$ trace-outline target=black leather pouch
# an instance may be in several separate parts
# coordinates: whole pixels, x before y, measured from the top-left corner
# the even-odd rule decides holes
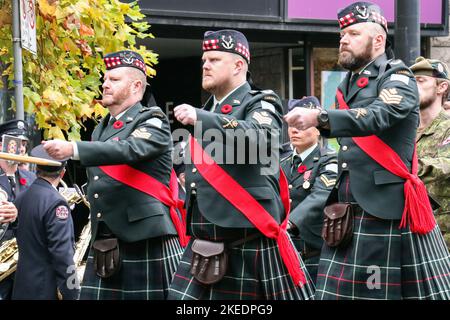
[[[117,238],[107,238],[103,239],[95,240],[93,244],[94,260],[94,267],[97,275],[102,278],[108,278],[112,276],[117,273],[120,269],[121,264],[119,248],[119,242]]]
[[[226,272],[228,261],[228,256],[224,242],[214,242],[198,239],[194,239],[192,246],[193,256],[191,266],[191,273],[194,277],[197,280],[201,283],[209,285],[219,282],[224,276]]]

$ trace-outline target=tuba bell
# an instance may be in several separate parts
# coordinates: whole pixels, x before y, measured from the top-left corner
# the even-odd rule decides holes
[[[73,185],[73,188],[68,188],[67,184],[61,178],[60,183],[62,186],[62,188],[60,188],[59,192],[65,199],[71,208],[72,206],[73,205],[78,204],[82,202],[90,209],[90,205],[85,195],[81,190],[79,186],[76,184]]]

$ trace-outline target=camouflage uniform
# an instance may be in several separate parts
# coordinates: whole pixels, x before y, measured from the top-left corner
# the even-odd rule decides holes
[[[437,118],[426,128],[417,134],[417,153],[419,160],[419,168],[418,175],[424,182],[430,195],[441,207],[435,211],[437,221],[443,234],[448,247],[450,247],[450,117],[442,110]]]

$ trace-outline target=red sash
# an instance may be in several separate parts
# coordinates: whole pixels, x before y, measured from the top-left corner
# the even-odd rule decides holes
[[[267,237],[276,240],[281,257],[296,286],[306,284],[306,279],[300,265],[299,257],[296,251],[288,237],[286,229],[288,221],[290,207],[288,186],[286,178],[282,170],[280,170],[280,195],[285,209],[286,217],[280,226],[273,217],[239,184],[207,154],[191,135],[190,144],[191,158],[199,173],[213,188],[233,205],[238,210],[262,233]]]
[[[159,181],[149,175],[142,172],[128,165],[120,165],[100,166],[99,168],[106,174],[112,178],[122,183],[147,194],[157,199],[170,208],[170,215],[173,223],[178,234],[180,243],[182,247],[186,246],[190,238],[186,234],[186,213],[184,209],[184,202],[178,198],[178,184],[175,172],[172,170],[169,184],[169,188]],[[177,208],[180,212],[183,219],[180,219],[176,211]]]
[[[411,173],[396,152],[375,135],[364,137],[352,137],[353,141],[368,155],[380,165],[393,174],[398,176],[406,180],[404,186],[405,205],[399,228],[404,228],[409,224],[411,232],[425,234],[431,231],[434,227],[436,223],[429,200],[425,186],[417,175],[418,167],[418,161],[415,146],[414,149]],[[344,99],[342,92],[338,89],[336,94],[340,109],[346,110],[350,109]]]

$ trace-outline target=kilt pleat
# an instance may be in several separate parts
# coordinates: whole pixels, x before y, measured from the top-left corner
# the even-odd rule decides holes
[[[301,287],[295,286],[282,261],[277,245],[274,240],[263,237],[259,237],[242,245],[229,249],[229,257],[227,273],[222,280],[215,284],[205,285],[198,282],[190,273],[192,254],[191,246],[193,238],[187,247],[169,290],[168,299],[173,300],[303,300],[312,299],[314,295],[314,286],[302,260],[301,265],[309,282]]]
[[[320,258],[316,286],[316,299],[330,300],[353,299],[371,300],[392,299],[450,299],[450,256],[441,233],[437,225],[431,232],[425,235],[421,235],[410,232],[409,228],[403,229],[398,228],[400,220],[381,220],[362,211],[355,213],[353,237],[350,243],[344,248],[331,248],[324,244]]]
[[[302,255],[303,261],[311,277],[311,279],[314,284],[316,283],[318,267],[319,260],[320,254],[306,258]],[[307,249],[306,246],[305,241],[301,240],[301,238],[300,237],[291,235],[291,239],[297,251],[301,254],[301,252]]]
[[[122,261],[121,268],[118,273],[107,279],[103,279],[97,276],[94,270],[92,248],[89,253],[84,276],[81,286],[80,300],[161,300],[166,299],[170,283],[180,261],[183,251],[176,236],[164,236],[131,243],[125,243],[121,241],[119,244]]]

